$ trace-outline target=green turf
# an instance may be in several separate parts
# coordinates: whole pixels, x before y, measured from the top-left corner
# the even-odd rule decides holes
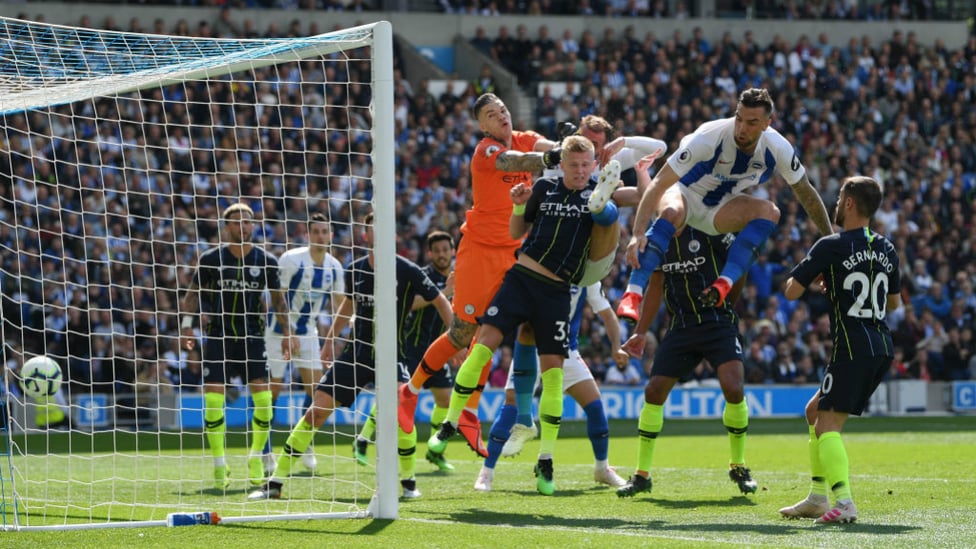
[[[471,487],[481,463],[460,443],[452,442],[447,453],[458,469],[451,475],[438,474],[421,456],[418,467],[419,500],[400,503],[400,521],[360,520],[297,521],[174,528],[150,527],[59,532],[0,532],[0,547],[363,547],[700,547],[704,546],[827,547],[972,547],[976,542],[976,495],[976,419],[970,417],[852,418],[844,437],[850,458],[852,485],[860,516],[858,524],[818,527],[809,522],[780,519],[776,510],[803,497],[807,491],[806,433],[802,420],[752,420],[746,457],[760,488],[757,494],[742,497],[727,476],[727,439],[720,421],[668,421],[658,443],[653,474],[654,492],[619,500],[611,490],[592,483],[592,456],[582,423],[566,424],[557,449],[555,475],[558,490],[553,498],[535,493],[531,453],[499,462],[492,494],[475,493]],[[286,485],[285,500],[264,505],[324,511],[338,510],[353,497],[365,499],[374,477],[369,469],[352,467],[345,447],[342,461],[320,456],[320,472],[333,465],[344,479],[340,484],[298,476]],[[244,505],[244,485],[241,480],[228,495],[215,495],[203,480],[195,480],[197,489],[189,494],[159,486],[143,497],[235,512]],[[74,515],[107,516],[108,508],[85,509],[88,500],[111,499],[111,487],[97,483],[89,493],[61,492],[56,478],[65,476],[56,458],[35,457],[50,461],[47,498],[53,502],[74,501]],[[118,476],[133,480],[116,484],[116,500],[126,497],[125,489],[146,485],[134,479],[156,475],[156,469],[139,469],[140,462],[150,462],[152,439],[129,439],[125,456],[114,461]],[[636,456],[635,422],[614,422],[610,458],[622,474],[631,473]],[[209,474],[199,448],[185,442],[185,460],[173,449],[162,467],[194,466],[203,475]],[[329,489],[344,503],[326,510],[302,499]],[[149,505],[125,512],[134,519],[162,518],[166,513]],[[91,473],[73,464],[72,479]],[[89,448],[103,445],[105,441],[88,441]],[[52,439],[53,446],[70,442]],[[69,443],[84,446],[80,438]]]

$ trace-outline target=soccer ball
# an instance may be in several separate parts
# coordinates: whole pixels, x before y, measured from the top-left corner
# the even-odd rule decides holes
[[[49,357],[43,355],[33,357],[24,363],[20,373],[20,385],[26,395],[36,400],[52,396],[59,390],[62,382],[62,372],[58,363]]]

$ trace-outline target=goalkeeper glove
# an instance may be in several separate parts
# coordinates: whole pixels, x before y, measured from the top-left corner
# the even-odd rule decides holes
[[[544,164],[546,168],[552,169],[559,165],[561,158],[561,149],[557,147],[548,151],[544,152],[542,158]]]
[[[571,122],[560,122],[557,127],[557,134],[560,141],[561,141],[567,137],[578,133],[578,127]]]

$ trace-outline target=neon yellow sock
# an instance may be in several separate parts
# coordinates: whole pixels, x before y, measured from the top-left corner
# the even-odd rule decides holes
[[[277,478],[284,478],[289,476],[294,465],[309,446],[314,436],[316,429],[306,421],[304,415],[295,426],[291,432],[283,448],[277,463],[274,475]]]
[[[270,390],[265,391],[259,391],[252,394],[252,399],[254,403],[254,410],[251,424],[252,430],[252,441],[250,449],[251,455],[255,456],[259,455],[263,452],[270,433],[271,422],[273,414],[272,405],[272,394]]]
[[[364,423],[359,435],[362,438],[366,440],[372,440],[375,432],[376,426],[375,420],[376,412],[376,404],[375,400],[369,412],[369,416]]]
[[[398,427],[398,448],[400,471],[400,479],[409,479],[415,477],[417,436],[417,430],[413,429],[411,433],[406,433]]]
[[[748,413],[748,407],[745,398],[740,402],[736,404],[726,402],[723,414],[723,423],[729,433],[730,455],[730,463],[734,464],[745,465],[745,446],[749,420]]]
[[[839,432],[834,431],[823,433],[819,439],[819,458],[826,474],[827,481],[834,496],[837,501],[851,500],[851,491],[849,481],[849,465],[848,456]]]
[[[462,364],[457,374],[454,389],[451,395],[450,407],[448,411],[446,419],[456,426],[459,418],[467,403],[469,398],[476,389],[480,378],[482,368],[490,359],[492,355],[492,349],[482,344],[475,344]]]
[[[221,393],[211,392],[207,392],[204,396],[204,401],[205,409],[204,413],[206,438],[210,447],[211,453],[214,458],[223,458],[225,455],[225,442],[224,438],[226,429],[226,425],[224,411],[225,395]]]
[[[542,391],[539,404],[540,425],[541,429],[540,438],[540,455],[552,455],[554,450],[559,431],[563,409],[563,397],[562,386],[564,377],[562,367],[549,369],[541,374]]]
[[[662,429],[664,420],[663,405],[656,405],[645,402],[641,410],[639,418],[638,429],[639,438],[638,445],[638,461],[637,470],[642,471],[650,471],[652,466],[656,440]]]
[[[808,453],[811,471],[811,493],[817,495],[828,496],[828,488],[824,470],[821,464],[819,442],[813,425],[808,425],[809,430]]]

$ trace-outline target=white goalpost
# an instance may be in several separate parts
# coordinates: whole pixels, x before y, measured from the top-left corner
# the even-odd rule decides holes
[[[0,294],[2,298],[0,420],[0,530],[51,530],[165,525],[170,513],[214,512],[223,523],[330,518],[398,517],[396,426],[395,244],[392,28],[384,21],[310,37],[271,39],[210,39],[103,31],[0,18]],[[214,489],[213,464],[204,433],[200,353],[180,348],[180,304],[201,252],[221,244],[220,211],[239,200],[255,209],[255,244],[275,255],[307,243],[307,221],[314,212],[328,215],[334,236],[330,252],[344,264],[367,254],[361,235],[365,213],[374,212],[376,385],[349,409],[338,409],[313,440],[318,466],[306,472],[298,465],[279,500],[248,501],[247,461],[251,412],[246,383],[232,379],[226,399],[227,461],[234,475],[227,490]],[[57,361],[64,376],[59,395],[43,398],[25,395],[17,371],[29,358],[44,355]],[[276,401],[271,441],[276,455],[303,411],[304,392],[297,375],[288,375],[288,385]],[[391,404],[378,407],[374,464],[363,467],[352,458],[352,443],[374,400]]]

